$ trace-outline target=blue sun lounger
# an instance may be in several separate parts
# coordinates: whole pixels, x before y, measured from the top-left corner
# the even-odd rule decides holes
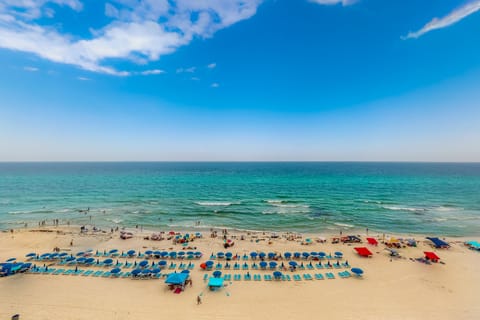
[[[84,271],[85,270],[76,270],[78,271],[74,271],[72,275],[73,275],[77,276],[82,274]]]
[[[221,270],[222,268],[222,264],[221,263],[217,263],[217,265],[215,267],[216,270]]]
[[[204,281],[208,280],[209,276],[207,273],[205,274],[204,275],[203,279]]]
[[[251,275],[247,274],[244,275],[244,280],[246,281],[250,281],[251,279]]]
[[[169,266],[169,269],[175,269],[176,268],[176,264],[175,263],[171,263]]]
[[[88,276],[92,274],[93,273],[95,272],[92,270],[88,270],[86,271],[81,275],[84,276]]]
[[[224,277],[224,281],[231,281],[231,274],[225,274]]]
[[[66,270],[64,269],[59,269],[55,270],[52,274],[54,275],[58,275],[64,272]]]
[[[314,275],[316,280],[324,280],[324,278],[322,274],[318,273],[317,273]]]
[[[285,281],[291,281],[291,279],[290,275],[282,275],[282,280]]]
[[[300,276],[301,275],[295,274],[297,275],[293,275],[293,279],[296,281],[301,281],[302,280]]]
[[[333,273],[327,273],[325,274],[327,278],[328,279],[335,279],[335,277]]]
[[[312,276],[309,274],[303,274],[303,278],[306,280],[313,280]]]
[[[125,278],[126,278],[130,277],[131,273],[132,272],[126,272],[120,277]]]
[[[66,270],[64,273],[63,271],[63,275],[70,275],[74,273],[75,271],[71,269],[68,269],[70,270]]]
[[[234,277],[234,281],[240,281],[241,279],[241,275],[239,274],[235,274]]]
[[[103,273],[102,277],[107,278],[111,276],[111,273],[108,271],[107,271]]]
[[[323,265],[319,263],[318,263],[314,266],[318,269],[323,269]]]
[[[103,273],[103,271],[97,271],[91,275],[94,277],[98,277],[102,275]]]
[[[245,262],[242,266],[243,271],[244,270],[248,270],[249,268],[248,264],[246,263]]]

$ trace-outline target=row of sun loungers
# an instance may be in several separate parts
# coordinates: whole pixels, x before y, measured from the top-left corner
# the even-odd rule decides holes
[[[66,269],[58,268],[60,269],[52,268],[46,268],[42,267],[42,268],[31,269],[28,273],[33,274],[56,275],[66,275],[81,276],[88,277],[86,276],[109,278],[121,278],[144,279],[157,279],[167,276],[161,273],[151,274],[144,274],[135,276],[130,272],[121,272],[114,274],[109,271],[93,270],[82,270]]]
[[[263,279],[261,274],[252,274],[254,275],[246,274],[243,275],[239,274],[233,274],[233,280],[236,281],[242,281],[242,277],[244,281],[263,281],[261,280],[268,281],[276,280],[287,281],[299,281],[306,280],[304,281],[316,280],[335,279],[336,277],[334,273],[329,272],[324,274],[319,273],[315,273],[313,276],[307,273],[302,275],[298,274],[290,275],[286,274],[282,274],[281,277],[276,278],[269,274],[263,274]],[[337,272],[338,277],[344,279],[351,277],[352,275],[349,271]],[[226,273],[223,277],[224,281],[232,281],[232,275]],[[203,278],[204,282],[208,280],[210,276],[206,273]]]
[[[222,263],[218,263],[212,267],[212,269],[219,270],[230,270],[228,269],[238,270],[242,269],[243,270],[272,270],[281,269],[281,266],[275,265],[277,266],[267,266],[263,267],[258,264],[254,263],[250,264],[245,263],[241,264],[227,264],[223,265]],[[351,266],[347,262],[342,263],[324,264],[321,263],[311,264],[298,265],[294,268],[301,270],[328,269],[334,269],[347,268]],[[290,266],[284,265],[284,268],[290,268]]]

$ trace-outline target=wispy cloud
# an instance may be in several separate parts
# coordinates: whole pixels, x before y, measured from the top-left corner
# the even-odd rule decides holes
[[[212,69],[216,68],[217,64],[216,63],[212,63],[208,65],[207,64],[207,68]]]
[[[194,73],[196,71],[196,67],[190,67],[188,68],[178,68],[176,71],[176,73]]]
[[[165,71],[164,70],[156,69],[152,69],[154,70],[149,70],[143,71],[139,74],[143,75],[156,75],[165,73]]]
[[[218,83],[212,83],[211,86],[213,88],[217,88],[221,85]]]
[[[347,6],[353,4],[359,0],[309,0],[310,2],[317,3],[323,5],[331,5],[342,4],[343,6]]]
[[[26,66],[22,68],[26,71],[33,72],[39,71],[39,69],[35,67],[27,66]]]
[[[263,0],[169,0],[117,0],[105,1],[105,15],[109,17],[109,23],[97,29],[92,29],[90,35],[70,34],[64,32],[61,20],[40,18],[53,17],[55,13],[51,3],[69,8],[75,13],[85,8],[79,0],[0,0],[0,48],[32,53],[43,58],[54,62],[74,65],[85,70],[120,76],[126,76],[136,72],[118,70],[107,63],[110,59],[131,61],[135,63],[146,63],[157,60],[162,56],[173,53],[180,47],[189,44],[194,38],[210,38],[215,32],[238,22],[252,17]]]
[[[402,37],[402,39],[406,39],[417,38],[429,32],[437,29],[441,29],[452,25],[458,22],[468,16],[480,10],[480,0],[473,0],[454,10],[443,18],[435,18],[425,25],[424,27],[417,31],[408,33],[407,35]]]
[[[191,80],[195,81],[199,81],[201,79],[197,77],[191,77]]]
[[[80,76],[76,78],[79,80],[84,81],[90,81],[91,79],[86,77]]]

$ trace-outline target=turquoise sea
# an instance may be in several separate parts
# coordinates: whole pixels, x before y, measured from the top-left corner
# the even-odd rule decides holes
[[[224,227],[240,229],[312,232],[335,232],[339,230],[365,229],[404,233],[421,233],[464,236],[480,234],[480,164],[418,163],[342,163],[338,162],[278,163],[225,163],[203,162],[194,163],[136,162],[132,163],[0,163],[0,228],[4,229],[23,226],[25,222],[34,227],[41,220],[59,219],[63,223],[82,224],[92,222],[100,226],[141,226],[152,229],[179,228],[195,228],[199,220],[201,228]],[[87,213],[79,212],[91,208]]]

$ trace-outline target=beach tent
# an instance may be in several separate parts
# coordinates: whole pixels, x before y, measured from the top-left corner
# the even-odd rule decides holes
[[[360,256],[367,257],[372,256],[372,252],[369,251],[368,248],[364,247],[356,247],[354,248]]]
[[[184,285],[189,275],[184,273],[172,273],[168,275],[165,281],[166,284],[180,285]]]
[[[378,244],[377,240],[374,238],[367,238],[368,244],[374,245],[377,246]]]
[[[430,240],[434,245],[437,248],[448,248],[449,246],[450,245],[446,242],[436,237],[427,237],[426,239]]]
[[[209,278],[208,287],[212,290],[214,290],[223,287],[224,280],[223,278],[219,278],[211,277]]]
[[[427,260],[431,260],[433,262],[438,262],[439,259],[440,261],[440,257],[439,257],[433,252],[424,252],[425,256],[425,257]]]

